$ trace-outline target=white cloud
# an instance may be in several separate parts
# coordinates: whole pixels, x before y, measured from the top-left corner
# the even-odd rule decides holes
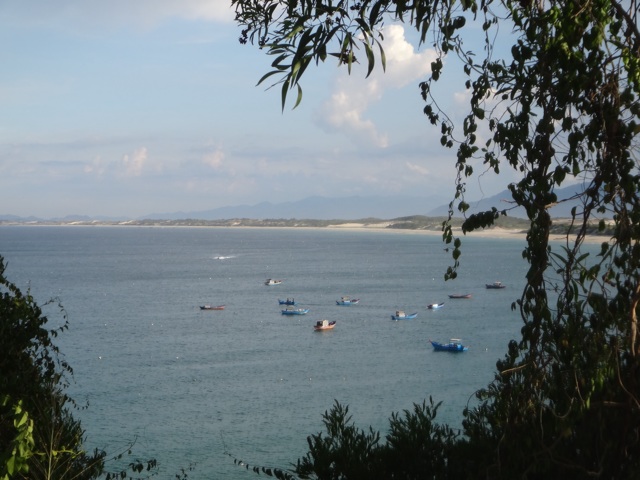
[[[410,172],[423,176],[425,176],[429,175],[429,171],[428,169],[424,167],[410,162],[406,162],[406,166]]]
[[[88,174],[94,174],[98,176],[104,175],[107,170],[108,166],[103,160],[101,156],[96,156],[91,162],[91,163],[84,166],[84,172]]]
[[[367,143],[372,143],[376,146],[383,148],[388,146],[388,139],[386,135],[378,132],[374,123],[363,116],[371,102],[379,101],[382,95],[378,82],[373,78],[364,83],[352,82],[350,78],[340,78],[337,83],[337,90],[324,105],[321,112],[322,122],[325,129],[331,132],[340,131],[349,136],[354,136],[357,140]]]
[[[225,155],[224,152],[219,149],[215,150],[215,151],[208,153],[203,157],[202,162],[203,164],[208,166],[214,169],[221,169]]]
[[[387,87],[396,88],[400,88],[418,80],[426,76],[430,71],[430,64],[436,57],[435,51],[429,49],[417,54],[412,44],[406,41],[404,33],[404,27],[400,25],[392,25],[384,29],[385,39],[383,45],[387,60],[386,74],[382,77],[384,82]]]
[[[367,111],[372,104],[380,101],[386,89],[399,89],[424,77],[430,70],[431,61],[435,58],[435,53],[431,50],[416,52],[412,44],[407,41],[404,34],[404,27],[400,25],[391,25],[384,29],[385,38],[383,45],[386,57],[386,72],[383,72],[380,66],[367,78],[358,77],[358,72],[348,76],[345,68],[341,68],[340,75],[336,81],[334,92],[321,108],[316,119],[324,129],[330,132],[339,131],[358,142],[384,148],[389,145],[388,135],[380,132],[374,122],[366,117]]]
[[[128,177],[135,176],[140,176],[142,172],[145,163],[148,157],[147,151],[147,147],[142,147],[134,151],[134,153],[130,156],[127,154],[123,156],[121,164],[123,168],[123,174]]]

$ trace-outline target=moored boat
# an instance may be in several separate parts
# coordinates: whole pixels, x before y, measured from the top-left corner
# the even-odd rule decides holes
[[[274,279],[270,279],[272,278],[265,280],[265,285],[270,286],[274,285],[278,285],[282,283],[282,280]]]
[[[460,339],[453,338],[447,343],[442,343],[433,341],[429,339],[429,341],[432,345],[435,351],[461,352],[468,350],[468,347],[463,345]]]
[[[279,299],[278,301],[280,305],[290,305],[292,306],[297,304],[293,298],[288,298],[285,300]]]
[[[392,314],[391,317],[392,320],[406,320],[413,319],[417,317],[417,313],[407,314],[403,311],[399,310],[395,312],[395,315]]]
[[[440,303],[435,303],[427,305],[427,308],[430,309],[438,309],[444,306],[444,302]]]
[[[361,300],[359,299],[352,299],[348,296],[342,296],[341,299],[336,301],[336,305],[347,306],[356,304]]]
[[[218,306],[210,305],[204,305],[199,307],[202,310],[223,310],[225,309],[225,305],[216,305]]]
[[[334,328],[336,323],[336,321],[321,320],[316,322],[314,326],[314,330],[317,331],[330,330]]]
[[[281,311],[282,315],[304,315],[308,313],[310,309],[299,308],[295,309],[290,306],[288,308]]]
[[[486,284],[486,288],[489,289],[502,289],[506,288],[506,285],[503,284],[499,281],[497,281],[490,284]]]
[[[469,299],[473,296],[470,294],[448,294],[449,298],[454,299]]]

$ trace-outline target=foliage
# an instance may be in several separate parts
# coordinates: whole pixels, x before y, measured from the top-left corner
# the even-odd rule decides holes
[[[453,449],[457,448],[455,441],[459,435],[448,427],[434,423],[438,407],[430,397],[429,403],[415,404],[413,411],[404,410],[403,415],[393,414],[390,420],[390,431],[385,438],[386,442],[381,444],[380,434],[370,427],[368,431],[364,431],[355,426],[349,413],[349,408],[336,401],[331,409],[322,415],[325,431],[308,436],[309,452],[290,470],[253,466],[234,458],[235,463],[258,474],[263,473],[283,480],[306,479],[325,479],[329,480],[352,479],[386,480],[395,478],[412,479],[445,479],[448,460],[455,456]]]
[[[53,339],[68,327],[64,311],[58,302],[53,301],[47,302],[46,306],[57,306],[66,322],[58,329],[46,330],[48,319],[29,294],[23,295],[21,291],[4,277],[4,260],[0,256],[0,396],[3,400],[0,407],[0,474],[14,478],[46,479],[57,478],[95,478],[101,473],[103,462],[103,452],[96,452],[91,455],[82,450],[84,432],[79,421],[73,418],[68,407],[75,404],[64,392],[73,370],[60,356],[58,348],[53,344]]]
[[[1,480],[6,480],[15,475],[29,473],[28,461],[33,454],[34,441],[33,438],[33,420],[29,419],[28,413],[22,407],[22,403],[21,401],[11,406],[13,417],[13,425],[16,436],[11,442],[6,451],[0,453],[0,468]],[[8,396],[5,395],[0,402],[1,407],[7,407],[10,400]]]
[[[48,319],[29,293],[24,295],[17,286],[6,280],[4,260],[0,255],[0,480],[19,479],[91,479],[103,476],[107,479],[133,479],[148,478],[157,474],[157,462],[153,460],[141,461],[137,459],[125,463],[125,455],[131,456],[131,446],[108,461],[122,466],[115,472],[105,472],[106,453],[96,449],[91,455],[83,450],[84,432],[79,421],[73,418],[71,411],[77,404],[64,392],[73,373],[70,366],[60,358],[60,352],[52,340],[69,327],[62,306],[57,300],[51,300],[42,306],[55,306],[64,318],[63,326],[47,331]],[[190,467],[176,474],[176,478],[187,479]]]
[[[233,0],[237,21],[243,28],[241,42],[256,42],[275,58],[271,70],[259,82],[273,79],[281,86],[283,109],[290,89],[298,89],[297,106],[301,97],[300,80],[310,64],[336,58],[340,65],[366,64],[368,75],[379,62],[384,69],[383,37],[385,21],[401,21],[417,29],[421,45],[428,41],[438,57],[432,62],[430,75],[419,84],[426,117],[440,131],[442,147],[455,150],[456,186],[448,217],[442,224],[444,241],[452,246],[453,263],[444,277],[451,280],[457,277],[462,240],[453,233],[452,220],[455,211],[466,214],[470,206],[465,202],[466,182],[479,170],[499,174],[502,168],[512,169],[520,178],[509,186],[515,206],[525,207],[528,219],[527,244],[522,253],[530,266],[521,297],[513,305],[523,319],[522,339],[510,343],[505,358],[497,363],[496,379],[478,394],[479,406],[465,412],[465,438],[457,446],[468,451],[468,471],[484,478],[637,478],[640,474],[640,340],[637,317],[640,294],[640,188],[637,152],[640,129],[640,40],[638,3],[613,0],[440,0],[363,0],[357,1]],[[458,126],[438,106],[434,87],[457,56],[469,98],[468,113]],[[577,198],[582,206],[573,208],[570,231],[562,248],[553,247],[548,238],[554,225],[548,209],[559,202],[555,190],[571,181],[584,186]],[[496,207],[467,217],[461,227],[464,234],[493,225],[510,210]],[[583,253],[582,242],[595,221],[600,231],[611,229],[595,259]],[[481,47],[472,35],[482,31]],[[601,219],[605,214],[613,219],[609,226]],[[447,462],[451,474],[455,462]]]
[[[321,433],[308,437],[309,452],[303,459],[298,461],[296,472],[303,478],[309,478],[313,473],[319,478],[331,479],[345,478],[378,478],[380,462],[378,458],[380,435],[371,429],[367,433],[354,426],[348,413],[348,407],[343,407],[336,402],[333,409],[323,415],[323,422],[327,432],[326,436]]]

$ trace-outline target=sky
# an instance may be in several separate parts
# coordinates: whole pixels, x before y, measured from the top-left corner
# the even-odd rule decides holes
[[[239,44],[240,29],[234,22],[229,0],[25,0],[0,3],[0,214],[49,218],[77,215],[136,218],[156,212],[201,211],[227,206],[296,201],[312,196],[338,197],[407,195],[453,199],[456,151],[440,147],[440,131],[427,121],[418,85],[428,74],[434,51],[416,44],[415,33],[406,26],[389,24],[385,28],[386,73],[379,68],[367,79],[364,66],[354,68],[351,75],[331,61],[309,68],[301,81],[304,94],[301,106],[281,108],[280,89],[256,84],[269,69],[272,59],[256,46]],[[455,117],[465,115],[464,78],[443,83],[438,102]],[[469,199],[493,195],[505,189],[509,179],[489,175],[468,184]]]

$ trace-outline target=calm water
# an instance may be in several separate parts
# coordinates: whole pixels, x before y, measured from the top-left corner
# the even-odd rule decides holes
[[[71,328],[57,341],[76,374],[71,394],[90,407],[77,413],[87,431],[89,448],[99,447],[116,454],[135,438],[134,452],[139,459],[156,457],[161,465],[161,478],[171,478],[180,468],[195,464],[189,478],[257,478],[234,464],[227,451],[251,464],[286,467],[306,452],[306,435],[322,431],[321,416],[336,400],[348,405],[358,427],[386,430],[390,413],[404,410],[430,396],[444,403],[437,416],[440,422],[458,426],[462,410],[476,390],[492,380],[496,360],[504,355],[509,339],[519,338],[520,318],[510,307],[521,291],[526,266],[519,255],[525,243],[513,240],[465,239],[459,279],[444,283],[443,275],[451,260],[438,236],[384,232],[349,232],[328,230],[108,227],[28,227],[0,226],[0,252],[8,265],[6,276],[23,289],[29,287],[39,303],[58,296],[66,308]],[[463,354],[433,353],[427,339],[444,340],[460,336],[471,349]],[[307,316],[282,317],[277,298],[293,297],[310,311]],[[312,323],[323,318],[338,321],[334,331],[313,332]],[[393,322],[389,316],[397,309],[419,313],[415,320]],[[339,307],[335,302],[342,294],[362,299],[359,305]],[[500,280],[510,287],[503,290],[485,290],[484,283]],[[225,311],[200,311],[199,304],[226,304]],[[449,300],[449,293],[473,293],[472,300]],[[266,278],[284,279],[281,285],[266,287]],[[425,305],[445,301],[441,310],[427,310]],[[51,311],[53,325],[63,321]]]

